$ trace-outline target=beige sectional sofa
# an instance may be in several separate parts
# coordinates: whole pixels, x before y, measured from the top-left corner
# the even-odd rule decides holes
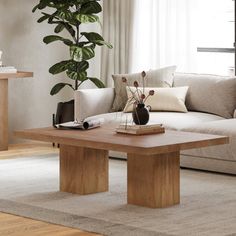
[[[162,123],[168,129],[202,133],[219,134],[230,136],[230,143],[226,145],[189,150],[181,152],[181,166],[191,168],[234,174],[236,174],[236,85],[236,78],[232,78],[213,75],[191,74],[175,73],[173,87],[189,86],[186,101],[187,113],[173,112],[163,112],[159,111],[150,113],[150,122],[155,123]],[[115,112],[110,112],[114,100],[115,92],[113,88],[108,88],[104,89],[92,89],[76,91],[75,98],[75,117],[80,120],[87,117],[91,117],[95,116],[104,118],[106,122],[119,123],[127,119],[131,120],[131,113]],[[116,157],[125,158],[125,153],[119,153],[111,152],[110,155]]]

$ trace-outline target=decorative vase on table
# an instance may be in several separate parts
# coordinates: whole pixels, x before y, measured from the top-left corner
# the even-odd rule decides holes
[[[132,113],[133,121],[136,125],[146,125],[148,123],[149,119],[149,112],[148,108],[146,108],[144,103],[140,103],[136,105],[135,105]]]
[[[149,97],[154,95],[154,90],[145,90],[146,76],[146,72],[144,71],[141,73],[142,87],[139,86],[139,82],[134,80],[133,85],[135,87],[130,87],[128,83],[128,81],[126,77],[122,77],[122,82],[126,84],[128,99],[124,110],[131,105],[133,105],[133,109],[132,114],[133,122],[137,125],[145,125],[148,123],[149,119],[149,109],[151,109],[151,105],[145,106],[145,101],[146,103],[149,98]]]

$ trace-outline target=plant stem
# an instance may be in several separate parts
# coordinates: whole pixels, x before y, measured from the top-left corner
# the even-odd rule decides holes
[[[145,103],[149,97],[151,95],[149,95],[145,98],[144,103]]]

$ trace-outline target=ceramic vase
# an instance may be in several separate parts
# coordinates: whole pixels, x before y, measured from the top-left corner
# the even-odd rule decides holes
[[[145,106],[145,104],[141,103],[142,104],[137,104],[134,108],[132,113],[133,121],[136,125],[146,125],[148,123],[149,119],[149,111]]]

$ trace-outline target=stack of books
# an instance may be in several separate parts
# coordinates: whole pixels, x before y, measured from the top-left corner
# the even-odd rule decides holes
[[[165,133],[165,129],[162,124],[156,124],[144,125],[120,124],[118,128],[116,130],[117,133],[121,133],[137,135],[150,134],[152,134]]]
[[[17,73],[17,69],[15,67],[11,66],[0,66],[0,73]]]

